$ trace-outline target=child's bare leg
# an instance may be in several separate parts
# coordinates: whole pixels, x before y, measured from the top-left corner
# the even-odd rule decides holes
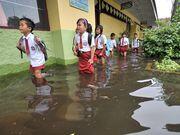
[[[127,53],[128,52],[124,52],[124,57],[126,57]]]
[[[41,79],[39,78],[43,78],[42,73],[41,75],[41,70],[35,70],[34,73],[35,77]]]

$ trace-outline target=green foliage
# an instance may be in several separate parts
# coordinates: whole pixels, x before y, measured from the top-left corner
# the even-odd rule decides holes
[[[159,70],[167,72],[179,72],[180,70],[180,65],[176,63],[176,62],[172,60],[168,57],[165,57],[160,64],[157,60],[157,62],[155,62],[155,67]]]
[[[175,23],[180,22],[180,7],[178,6],[176,10],[175,14],[172,18],[172,22],[177,22]]]
[[[161,57],[168,56],[172,58],[180,58],[180,24],[179,20],[180,12],[179,8],[178,11],[173,18],[174,19],[173,22],[158,21],[157,23],[158,27],[153,29],[146,29],[144,38],[143,47],[145,54],[148,57]]]

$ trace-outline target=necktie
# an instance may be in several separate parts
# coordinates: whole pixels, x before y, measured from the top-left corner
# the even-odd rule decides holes
[[[124,46],[124,36],[122,39],[121,46]]]
[[[25,37],[25,40],[26,50],[26,54],[29,55],[30,53],[28,41]]]
[[[98,37],[96,40],[96,48],[98,48]]]
[[[82,35],[80,33],[80,49],[84,48],[83,47],[82,42]]]

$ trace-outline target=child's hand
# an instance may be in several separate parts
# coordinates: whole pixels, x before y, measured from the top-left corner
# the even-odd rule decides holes
[[[75,51],[73,51],[75,56],[77,56],[77,52]]]
[[[91,64],[93,64],[93,59],[89,59],[88,62]]]

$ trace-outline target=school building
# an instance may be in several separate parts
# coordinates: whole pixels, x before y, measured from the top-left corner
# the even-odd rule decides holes
[[[143,29],[155,25],[155,21],[157,18],[157,14],[155,0],[0,0],[0,67],[0,75],[4,75],[10,73],[14,73],[28,69],[28,62],[25,55],[23,59],[20,58],[20,54],[16,47],[17,42],[21,35],[18,29],[18,19],[24,16],[30,18],[36,23],[36,27],[34,34],[42,38],[48,47],[48,51],[49,59],[47,64],[57,63],[58,64],[66,65],[75,63],[77,59],[72,52],[72,42],[75,31],[76,25],[76,21],[80,18],[86,18],[92,25],[94,30],[97,24],[103,25],[104,29],[104,33],[108,38],[111,32],[115,32],[118,38],[122,32],[127,31],[130,38],[132,37],[135,32],[139,34],[140,38],[143,38]]]

